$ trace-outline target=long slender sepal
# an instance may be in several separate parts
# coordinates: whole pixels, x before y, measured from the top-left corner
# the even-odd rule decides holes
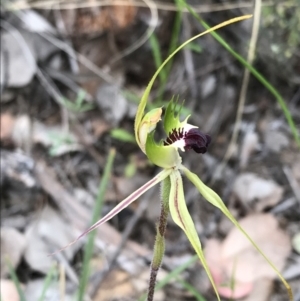
[[[204,198],[213,205],[221,210],[227,217],[247,238],[259,253],[260,253],[273,269],[281,280],[285,286],[288,292],[290,301],[294,300],[293,297],[292,291],[290,286],[275,266],[255,243],[245,230],[241,227],[237,221],[227,208],[220,197],[212,189],[207,186],[200,180],[198,176],[190,171],[185,167],[182,164],[180,168],[187,177],[195,186]]]
[[[185,200],[184,195],[182,180],[179,170],[175,170],[170,174],[171,183],[171,187],[169,203],[170,211],[172,218],[177,225],[184,231],[190,242],[197,254],[206,272],[216,294],[219,301],[220,299],[217,289],[211,274],[204,256],[200,241],[192,219],[188,211]]]
[[[86,235],[98,227],[112,218],[128,206],[138,198],[152,187],[162,181],[167,177],[168,177],[171,172],[170,168],[169,170],[163,170],[152,179],[146,183],[126,198],[122,201],[107,214],[94,224],[77,237],[76,239],[61,249],[49,255],[52,255],[63,250],[77,242],[78,240]]]
[[[250,18],[253,16],[251,15],[244,15],[246,16],[237,17],[221,23],[191,38],[182,44],[175,50],[169,55],[169,56],[161,65],[157,70],[151,79],[145,90],[140,102],[138,108],[136,115],[134,127],[135,127],[135,135],[138,145],[142,148],[140,139],[139,138],[139,132],[140,124],[142,121],[144,115],[144,111],[147,103],[150,92],[156,78],[161,71],[164,67],[173,57],[176,53],[177,53],[188,44],[194,40],[206,34],[233,23]]]

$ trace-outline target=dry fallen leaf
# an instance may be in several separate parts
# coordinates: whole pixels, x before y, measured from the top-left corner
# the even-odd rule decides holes
[[[15,117],[8,113],[2,113],[0,117],[0,140],[6,140],[11,139],[11,137],[13,130],[15,121]]]
[[[267,278],[265,278],[255,281],[253,288],[253,289],[249,295],[245,298],[244,297],[243,301],[265,301],[269,300],[270,295],[272,291],[273,284],[272,280],[271,280]]]
[[[205,250],[206,259],[210,269],[212,275],[217,287],[219,294],[224,297],[229,298],[235,299],[242,298],[248,295],[252,291],[253,287],[253,283],[249,282],[241,282],[234,280],[234,289],[232,289],[231,283],[232,277],[227,275],[222,259],[220,252],[221,252],[221,242],[215,239],[208,240],[206,245]]]
[[[225,297],[239,298],[250,293],[254,284],[257,280],[265,278],[274,279],[277,275],[266,261],[254,248],[251,244],[238,229],[234,227],[222,243],[215,240],[210,240],[207,244],[205,250],[209,267],[215,280],[220,294]],[[270,214],[253,214],[239,221],[239,223],[261,249],[269,259],[275,265],[280,272],[283,268],[286,260],[291,250],[291,243],[287,234],[278,227],[278,223],[274,216]],[[233,278],[234,292],[228,283],[231,283]],[[222,285],[222,283],[227,283],[227,287]]]
[[[233,192],[242,202],[250,204],[256,200],[257,200],[254,206],[256,211],[261,211],[267,207],[272,207],[278,203],[281,200],[283,192],[283,188],[276,183],[272,180],[268,180],[264,179],[253,173],[241,173],[236,179],[233,185]]]
[[[1,301],[19,301],[20,299],[17,289],[13,281],[5,279],[1,279],[0,282],[0,283]]]
[[[127,298],[131,298],[135,295],[135,291],[132,284],[131,280],[131,276],[125,272],[120,270],[114,270],[109,273],[108,277],[105,278],[95,296],[94,301],[109,301],[114,299]]]
[[[12,228],[5,227],[1,228],[1,276],[3,277],[9,274],[9,270],[5,261],[6,257],[10,262],[13,268],[16,268],[18,265],[24,252],[26,244],[26,240],[24,235],[15,229],[13,228]]]
[[[276,274],[266,261],[254,248],[249,241],[237,228],[233,228],[223,243],[221,252],[224,258],[231,258],[231,263],[227,261],[226,266],[227,272],[230,273],[233,269],[233,265],[236,264],[235,273],[235,278],[241,281],[251,281],[263,277],[268,277],[272,278],[276,277]],[[280,270],[284,267],[285,261],[291,250],[291,244],[289,236],[284,231],[279,228],[278,222],[274,216],[270,214],[254,214],[240,220],[240,224],[276,267]]]
[[[66,24],[68,31],[74,34],[98,34],[106,30],[114,31],[118,31],[127,27],[131,25],[135,18],[137,10],[135,6],[131,4],[131,0],[129,0],[127,6],[120,6],[116,5],[100,8],[102,9],[92,8],[85,8],[77,10],[77,14],[73,24],[69,22]]]

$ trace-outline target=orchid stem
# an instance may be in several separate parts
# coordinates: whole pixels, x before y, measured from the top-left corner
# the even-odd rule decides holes
[[[167,219],[169,212],[169,206],[170,182],[170,178],[168,177],[162,181],[161,186],[161,211],[157,227],[157,232],[154,247],[153,257],[151,265],[150,277],[148,290],[147,301],[153,301],[157,275],[163,259],[165,248],[165,234],[167,223]]]

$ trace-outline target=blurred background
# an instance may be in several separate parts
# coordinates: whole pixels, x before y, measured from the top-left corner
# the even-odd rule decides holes
[[[82,239],[62,252],[47,256],[73,240],[91,224],[93,213],[97,219],[158,173],[160,169],[151,164],[135,143],[133,125],[138,103],[147,84],[162,61],[180,44],[205,29],[204,21],[211,26],[240,15],[254,14],[253,18],[218,30],[218,41],[211,35],[206,35],[192,42],[176,55],[159,75],[150,94],[147,109],[163,106],[175,95],[183,104],[182,119],[191,113],[190,122],[212,137],[212,142],[205,156],[190,152],[182,153],[184,164],[219,194],[232,213],[290,283],[296,300],[300,300],[300,165],[299,138],[300,106],[300,0],[283,1],[213,0],[198,1],[172,0],[100,0],[2,0],[1,5],[0,139],[1,147],[1,301],[91,300],[96,301],[146,300],[143,296],[147,289],[152,251],[160,209],[159,188],[155,187],[118,215],[95,231],[93,237]],[[207,260],[222,299],[252,301],[278,301],[289,300],[286,289],[266,262],[219,211],[202,198],[192,184],[184,179],[186,201],[205,251]],[[206,275],[185,235],[170,218],[167,229],[165,258],[157,279],[159,287],[153,300],[217,300]],[[198,18],[188,10],[186,4],[192,7]],[[255,74],[251,75],[246,67],[247,63]]]

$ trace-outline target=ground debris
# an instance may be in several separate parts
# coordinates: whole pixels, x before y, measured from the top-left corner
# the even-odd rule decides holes
[[[7,181],[12,181],[22,183],[25,187],[32,188],[36,186],[36,182],[34,174],[34,161],[31,157],[27,156],[21,151],[17,151],[13,152],[2,150],[1,153],[1,172],[0,183]]]
[[[20,262],[25,250],[27,244],[27,240],[25,236],[14,228],[1,227],[1,234],[0,238],[1,242],[1,252],[0,250],[1,258],[1,277],[6,277],[9,273],[9,271],[6,260],[8,260],[13,268],[17,268]]]
[[[254,248],[249,241],[237,228],[233,228],[222,243],[215,239],[210,239],[206,245],[205,251],[210,269],[215,280],[220,294],[225,297],[232,297],[235,299],[248,295],[252,292],[256,282],[262,279],[276,279],[276,274],[274,271],[262,256]],[[289,237],[283,230],[279,229],[277,220],[270,214],[253,214],[239,221],[240,225],[249,235],[261,249],[278,270],[282,271],[286,263],[287,258],[291,250],[291,243]],[[229,284],[234,277],[234,290]],[[223,287],[222,283],[229,283]]]
[[[238,198],[240,200],[246,204],[251,205],[255,208],[256,211],[261,211],[267,207],[272,207],[276,205],[281,199],[283,194],[283,188],[276,183],[272,180],[264,179],[253,173],[243,173],[238,176],[235,181],[233,185],[233,192]]]
[[[1,260],[8,251],[28,301],[39,300],[46,274],[53,268],[53,278],[44,300],[74,300],[82,269],[85,238],[51,257],[46,256],[65,246],[89,226],[109,150],[115,147],[116,156],[103,207],[103,215],[159,171],[135,145],[113,135],[115,130],[133,132],[135,115],[139,100],[158,64],[168,56],[170,49],[204,29],[190,13],[178,13],[176,4],[171,1],[59,1],[17,0],[1,6],[2,45],[0,56],[0,73],[1,229],[9,228],[17,244],[1,243]],[[281,271],[289,256],[284,274],[297,294],[299,273],[299,197],[300,177],[299,152],[281,107],[265,85],[251,76],[241,117],[240,131],[232,148],[232,155],[224,165],[224,156],[231,140],[245,66],[233,58],[210,34],[195,40],[176,55],[157,78],[148,99],[146,111],[159,106],[165,111],[167,101],[179,94],[179,103],[184,100],[181,115],[182,119],[191,114],[190,122],[213,138],[206,155],[200,157],[189,152],[181,153],[184,163],[221,196],[224,203]],[[136,301],[147,289],[152,245],[155,238],[155,226],[160,210],[158,187],[97,230],[90,277],[85,298],[90,300]],[[220,292],[224,297],[246,297],[247,301],[286,300],[282,286],[273,285],[274,274],[234,229],[233,225],[199,195],[190,183],[185,183],[186,200]],[[297,127],[300,120],[298,48],[299,35],[297,31],[299,11],[293,0],[291,5],[262,6],[263,16],[260,37],[253,65],[280,93]],[[207,300],[215,299],[208,279],[198,261],[154,295],[157,300],[194,300],[193,292],[185,287],[181,280],[191,285]],[[160,280],[192,256],[191,247],[184,235],[170,219],[166,234],[166,254],[158,276]],[[243,13],[254,13],[248,4],[222,4],[215,0],[194,6],[198,12],[205,10],[204,19],[211,25]],[[252,20],[231,25],[219,31],[227,43],[245,57],[248,49]],[[155,140],[165,139],[161,125],[156,127]],[[9,277],[1,261],[2,276]],[[289,237],[294,237],[292,250]],[[231,285],[234,277],[234,296]],[[213,243],[211,236],[219,239]],[[11,251],[3,250],[8,245]]]
[[[20,301],[20,297],[17,289],[13,281],[11,280],[4,279],[0,279],[0,283],[1,299],[3,301]]]

